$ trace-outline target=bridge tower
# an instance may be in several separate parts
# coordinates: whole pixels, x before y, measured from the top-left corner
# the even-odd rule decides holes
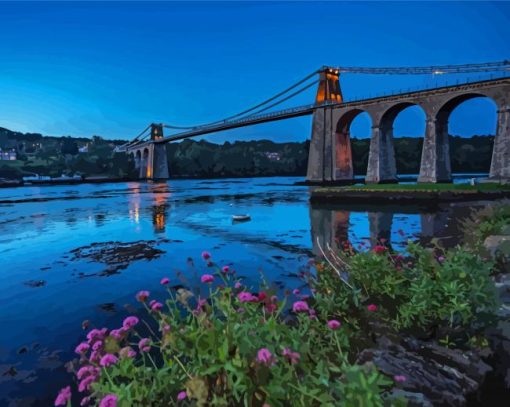
[[[151,126],[151,140],[158,140],[163,138],[163,124],[158,124],[152,123]]]
[[[128,148],[128,153],[132,153],[135,158],[135,165],[139,172],[139,179],[156,180],[169,179],[168,161],[166,149],[166,144],[158,141],[163,139],[163,124],[156,124],[152,123],[150,127],[150,140],[142,143],[133,145],[132,147]]]
[[[349,130],[349,126],[339,120],[335,105],[342,103],[343,99],[339,81],[339,69],[324,67],[319,71],[320,78],[316,98],[316,104],[325,106],[314,110],[312,125],[312,134],[309,153],[307,176],[307,181],[314,182],[352,183],[354,178],[353,171],[353,164]]]
[[[319,80],[319,84],[316,97],[316,104],[336,102],[337,103],[341,103],[343,99],[340,87],[339,80],[339,70],[333,68],[323,67],[319,72],[320,77]]]

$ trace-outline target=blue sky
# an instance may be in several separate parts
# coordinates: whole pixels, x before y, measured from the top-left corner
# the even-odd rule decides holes
[[[38,132],[49,135],[102,136],[106,138],[130,138],[151,122],[191,125],[220,119],[265,99],[323,65],[374,66],[410,66],[471,63],[510,59],[510,3],[466,2],[441,2],[251,3],[156,3],[0,2],[0,126],[15,130]],[[240,129],[209,136],[209,140],[217,142],[263,138],[284,141],[301,141],[310,137],[310,118],[306,117]],[[407,77],[363,76],[346,75],[340,79],[344,97],[358,97],[403,88],[431,85],[438,79],[429,76]],[[495,133],[495,107],[490,100],[477,99],[460,106],[451,116],[450,133],[465,135]],[[422,135],[425,119],[419,108],[409,108],[396,119],[395,135]],[[352,135],[360,137],[368,136],[370,123],[361,116],[352,126]],[[289,104],[296,105],[312,102],[315,94],[313,90]]]

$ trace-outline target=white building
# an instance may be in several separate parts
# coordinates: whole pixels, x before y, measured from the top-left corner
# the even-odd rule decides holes
[[[15,149],[4,149],[0,148],[0,160],[6,160],[10,161],[17,160],[17,155]]]

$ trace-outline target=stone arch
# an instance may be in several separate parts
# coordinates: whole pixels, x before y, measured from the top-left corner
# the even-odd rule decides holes
[[[134,153],[135,161],[135,166],[138,170],[140,168],[141,164],[141,152],[140,150],[136,150],[136,153]]]
[[[452,146],[450,146],[450,119],[453,112],[460,106],[469,100],[480,99],[489,100],[493,106],[495,115],[497,115],[498,103],[492,96],[483,92],[471,92],[459,95],[458,95],[451,98],[440,107],[436,114],[435,120],[436,124],[436,131],[438,135],[438,142],[446,144],[448,147],[444,154],[449,154],[446,158],[450,164],[450,172],[452,165],[451,161],[452,159]],[[489,172],[489,168],[483,170]]]
[[[395,122],[401,113],[412,107],[417,107],[423,113],[423,124],[425,128],[427,113],[423,106],[416,102],[412,101],[404,101],[395,104],[389,107],[383,112],[379,121],[379,128],[381,140],[381,146],[386,147],[387,151],[382,156],[387,158],[381,164],[381,173],[386,174],[390,180],[397,179],[397,170],[401,171],[403,169],[397,167],[395,156],[394,139],[395,137],[394,132]],[[425,134],[421,134],[421,139],[424,139]],[[421,140],[418,140],[421,149]],[[419,158],[416,164],[419,164]]]
[[[497,107],[497,102],[492,98],[490,94],[480,89],[479,91],[467,92],[455,95],[446,99],[440,99],[438,106],[434,111],[427,119],[427,125],[426,136],[422,152],[422,157],[418,182],[451,182],[452,178],[449,135],[448,122],[451,114],[457,106],[468,100],[482,97],[492,99]],[[494,161],[494,149],[493,151],[492,161]]]
[[[372,122],[372,117],[368,111],[359,108],[355,108],[345,112],[339,117],[335,127],[334,142],[334,174],[335,180],[352,180],[354,176],[353,169],[352,149],[350,139],[350,127],[354,120],[362,113],[367,113]]]
[[[152,171],[149,158],[150,153],[148,148],[146,147],[145,147],[142,152],[142,164],[140,169],[141,171],[140,178],[151,178],[152,172]]]

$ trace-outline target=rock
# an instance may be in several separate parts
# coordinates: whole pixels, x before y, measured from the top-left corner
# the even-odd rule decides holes
[[[100,276],[109,276],[114,274],[118,274],[120,270],[126,269],[132,262],[142,260],[154,260],[166,252],[155,247],[159,242],[152,240],[147,241],[125,242],[112,241],[108,242],[95,243],[71,250],[73,257],[70,261],[75,261],[81,259],[88,259],[97,262],[106,264],[107,268],[98,274]]]
[[[486,249],[492,258],[497,261],[502,263],[504,265],[508,265],[510,262],[510,236],[504,235],[491,235],[486,238],[483,244]],[[505,269],[509,269],[506,266]]]
[[[395,401],[399,399],[405,399],[407,402],[406,407],[433,407],[432,403],[426,398],[424,394],[411,392],[395,388],[389,394],[384,395],[384,399],[389,402],[393,405],[391,402]]]
[[[485,334],[488,339],[491,349],[496,357],[492,357],[491,364],[494,369],[494,377],[502,382],[505,389],[510,389],[510,321],[506,320],[502,320],[498,322],[497,326],[488,328]]]
[[[406,380],[398,384],[402,391],[416,394],[416,406],[440,405],[449,406],[465,406],[467,397],[477,392],[487,373],[491,371],[490,367],[479,358],[475,353],[449,349],[433,343],[429,343],[417,340],[405,340],[405,347],[395,343],[391,344],[384,340],[384,348],[368,349],[363,351],[358,358],[357,363],[373,362],[382,373],[391,377],[398,375],[406,375]]]

